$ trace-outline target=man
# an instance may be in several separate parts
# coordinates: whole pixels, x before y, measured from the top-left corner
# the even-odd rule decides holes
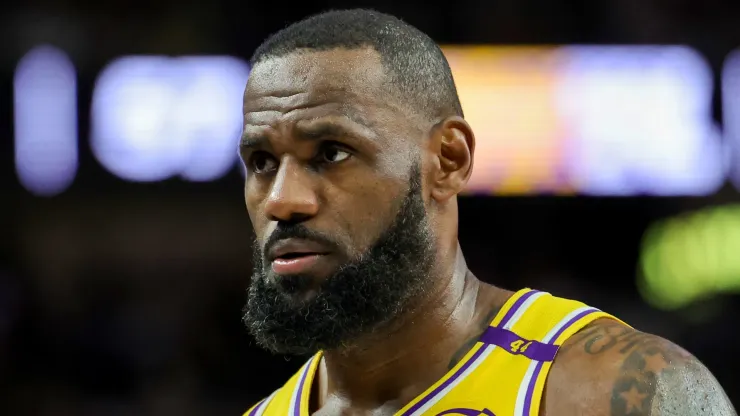
[[[468,270],[457,240],[457,196],[471,175],[475,142],[473,132],[464,119],[450,69],[441,51],[428,36],[393,17],[368,10],[330,11],[297,23],[272,36],[256,50],[244,98],[244,133],[239,150],[247,169],[245,200],[256,235],[253,276],[243,319],[259,345],[278,354],[313,355],[285,385],[247,411],[246,415],[530,415],[566,416],[581,415],[736,415],[731,404],[713,376],[698,360],[666,340],[634,330],[612,316],[578,302],[527,289],[514,293],[483,283]]]

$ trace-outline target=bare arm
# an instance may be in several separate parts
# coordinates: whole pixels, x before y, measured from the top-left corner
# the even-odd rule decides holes
[[[601,416],[738,416],[720,385],[707,368],[697,359],[683,349],[664,339],[628,328],[615,322],[602,321],[585,329],[564,346],[562,352],[564,360],[562,365],[555,364],[561,374],[573,370],[576,376],[569,375],[568,379],[584,386],[592,400],[587,400],[590,404],[581,408],[583,414]],[[548,407],[547,414],[555,416],[563,414],[556,403]],[[578,374],[587,371],[591,380],[586,380]],[[564,408],[572,409],[573,405],[565,404]],[[573,365],[580,362],[587,365]]]
[[[646,335],[645,345],[635,349],[623,361],[620,373],[615,382],[611,394],[610,416],[635,415],[688,416],[736,416],[736,413],[720,385],[707,368],[697,359],[679,347],[659,337]]]

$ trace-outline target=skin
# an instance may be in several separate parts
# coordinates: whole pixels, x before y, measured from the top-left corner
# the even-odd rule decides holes
[[[365,251],[389,224],[395,213],[392,208],[408,189],[408,173],[415,161],[421,160],[423,198],[434,234],[437,259],[432,270],[433,289],[405,316],[385,332],[366,335],[347,350],[326,351],[312,388],[311,410],[315,415],[358,414],[391,415],[444,375],[467,352],[512,293],[479,281],[468,269],[458,243],[457,194],[462,191],[472,172],[475,137],[468,123],[454,115],[440,120],[427,120],[407,110],[405,105],[383,93],[386,77],[378,55],[373,49],[333,50],[295,53],[266,59],[253,68],[244,96],[244,138],[239,152],[251,170],[245,184],[245,201],[258,241],[266,242],[278,221],[300,221],[315,230],[335,237],[352,256]],[[737,415],[715,379],[694,357],[667,341],[605,320],[594,322],[568,341],[556,358],[548,379],[541,415],[629,415]],[[330,257],[317,267],[317,280],[329,276],[345,259]]]

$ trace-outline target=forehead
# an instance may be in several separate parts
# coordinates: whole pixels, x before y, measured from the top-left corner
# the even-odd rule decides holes
[[[268,58],[255,66],[250,75],[244,95],[244,112],[259,111],[272,106],[298,108],[319,105],[326,103],[348,104],[354,107],[379,107],[381,94],[386,78],[379,54],[370,47],[360,49],[335,49],[324,51],[298,51],[284,56]]]

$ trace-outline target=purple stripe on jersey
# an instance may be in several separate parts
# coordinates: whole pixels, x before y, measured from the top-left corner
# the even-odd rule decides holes
[[[538,341],[525,339],[520,337],[512,331],[498,327],[489,327],[481,337],[480,341],[489,344],[497,345],[513,355],[522,355],[530,359],[540,361],[552,361],[555,357],[559,348],[558,346],[542,343]]]
[[[295,400],[293,411],[293,416],[300,416],[301,405],[303,393],[307,376],[313,361],[316,357],[312,357],[307,363],[300,380],[298,387],[297,396]]]
[[[487,346],[481,346],[467,362],[463,366],[459,368],[457,372],[440,385],[429,394],[420,400],[407,411],[403,415],[410,415],[417,411],[430,400],[451,384],[465,372],[483,353]]]
[[[456,415],[471,416],[480,416],[482,415],[487,416],[495,416],[490,410],[485,408],[481,410],[465,408],[457,408],[453,409],[447,410],[437,414],[436,416]]]
[[[554,344],[558,337],[559,337],[569,328],[578,321],[584,317],[590,314],[595,312],[599,312],[599,310],[595,308],[590,308],[578,314],[571,319],[564,325],[554,334],[548,340],[544,340],[549,344]]]
[[[482,355],[486,348],[486,346],[481,346],[457,371],[450,377],[431,392],[420,400],[405,412],[404,411],[403,416],[410,415],[417,411],[433,398],[450,385],[457,379]],[[504,327],[524,302],[538,291],[533,290],[521,296],[512,306],[504,317],[499,325],[499,326]]]
[[[531,415],[532,409],[531,410],[532,403],[532,399],[535,385],[544,364],[544,362],[540,361],[536,365],[529,383],[525,398],[523,409],[524,415]]]
[[[536,290],[532,290],[527,293],[523,295],[518,299],[515,302],[512,306],[508,311],[498,326],[499,327],[505,327],[509,322],[509,321],[526,300],[535,294],[540,292]]]
[[[252,410],[249,414],[249,416],[255,416],[259,410],[260,408],[264,403],[266,399],[266,398],[262,400],[252,409]]]
[[[532,399],[536,382],[541,372],[544,362],[540,361],[536,366],[529,382],[525,398],[523,410],[525,415],[531,415],[532,411],[531,407],[532,403]],[[578,314],[564,324],[558,331],[545,341],[551,345],[570,327],[581,319],[590,314],[600,310],[594,308],[590,308]]]

